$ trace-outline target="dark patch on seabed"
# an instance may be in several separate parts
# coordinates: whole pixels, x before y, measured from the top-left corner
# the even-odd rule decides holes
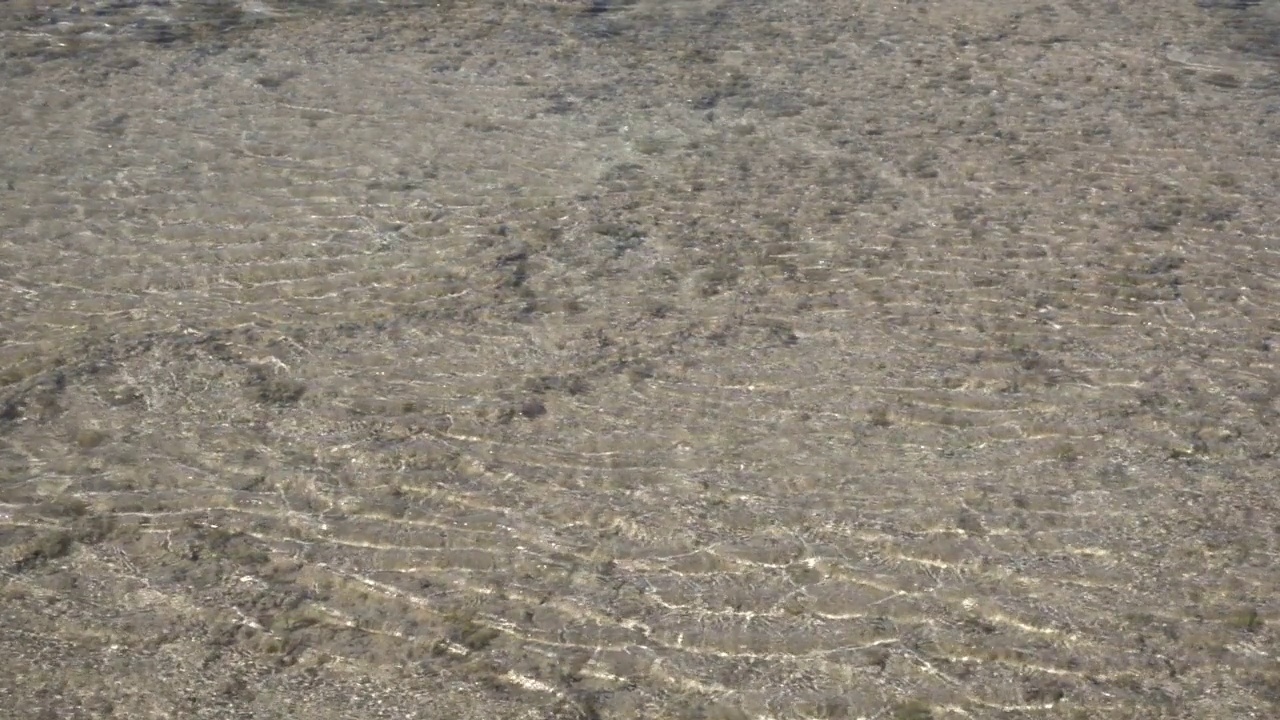
[[[449,4],[424,0],[392,0],[388,2],[369,0],[270,0],[255,2],[235,0],[98,0],[91,2],[51,2],[43,0],[13,0],[0,5],[0,38],[6,38],[0,46],[0,60],[21,56],[64,56],[90,53],[115,40],[127,40],[163,46],[191,42],[216,42],[229,34],[266,25],[285,17],[328,14],[335,17],[376,14],[401,9],[436,7]]]
[[[1197,0],[1197,5],[1223,24],[1224,41],[1228,49],[1251,56],[1275,60],[1280,60],[1280,0]]]

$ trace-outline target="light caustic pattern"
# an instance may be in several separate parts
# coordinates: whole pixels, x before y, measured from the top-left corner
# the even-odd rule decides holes
[[[1205,139],[1158,109],[1176,103],[1185,117],[1216,108],[1223,81],[1188,88],[1178,63],[1086,33],[1075,43],[914,42],[954,32],[954,18],[828,3],[760,5],[744,16],[712,3],[679,3],[680,23],[646,2],[591,18],[547,2],[478,9],[441,9],[312,23],[294,16],[238,38],[221,52],[112,50],[92,92],[14,79],[6,91],[4,160],[15,179],[0,241],[5,326],[2,526],[27,542],[7,546],[8,581],[54,597],[27,560],[51,532],[78,538],[64,562],[92,577],[101,602],[168,615],[181,627],[231,627],[240,644],[341,671],[474,683],[476,703],[613,716],[854,717],[929,708],[937,716],[1107,714],[1179,703],[1210,707],[1210,688],[1228,688],[1263,713],[1271,626],[1239,619],[1275,613],[1276,501],[1264,482],[1277,397],[1271,343],[1278,267],[1260,178],[1271,161],[1244,123]],[[1145,112],[1109,113],[1118,87],[1143,95]],[[75,495],[87,505],[70,521],[49,511],[51,497]],[[1045,95],[1077,74],[1103,79],[1056,100]],[[1084,21],[1066,10],[1040,18],[1047,32]],[[111,528],[86,534],[85,513]]]

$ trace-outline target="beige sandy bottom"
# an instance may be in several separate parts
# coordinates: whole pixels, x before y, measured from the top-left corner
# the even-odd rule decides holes
[[[708,718],[1265,718],[1280,710],[1277,448],[1280,247],[1276,239],[1277,99],[1271,5],[1207,8],[1191,2],[781,2],[573,3],[81,3],[6,3],[0,19],[0,681],[0,716],[19,718]]]

